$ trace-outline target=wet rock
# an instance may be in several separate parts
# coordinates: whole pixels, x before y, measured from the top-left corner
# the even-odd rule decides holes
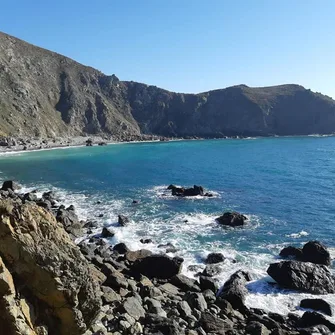
[[[210,277],[206,276],[201,276],[199,277],[200,283],[200,287],[202,291],[207,290],[207,289],[211,290],[215,293],[216,293],[219,287],[218,286],[218,282],[214,279]]]
[[[329,252],[323,244],[317,241],[310,241],[304,245],[302,250],[303,254],[303,257],[304,261],[305,261],[317,264],[321,264],[329,266],[331,264],[331,260]]]
[[[225,258],[222,253],[210,253],[207,257],[205,263],[208,264],[213,264],[222,262],[226,259]]]
[[[181,270],[183,259],[177,257],[171,258],[165,255],[152,255],[145,258],[137,260],[132,267],[133,270],[142,274],[150,278],[155,278],[168,279],[178,274]]]
[[[191,188],[178,187],[174,185],[170,184],[167,189],[172,191],[172,195],[174,196],[178,196],[182,197],[187,196],[204,196],[204,190],[202,186],[199,186],[195,185]],[[205,193],[207,194],[208,197],[209,195],[209,193]]]
[[[128,252],[129,250],[125,243],[120,243],[116,244],[113,248],[113,250],[119,253],[120,254],[124,254]]]
[[[4,181],[1,189],[5,191],[6,191],[10,190],[15,191],[19,189],[20,189],[20,187],[16,182],[9,180],[5,181]]]
[[[146,244],[153,243],[152,239],[149,238],[143,239],[144,238],[140,239],[140,241],[142,244]]]
[[[245,307],[244,303],[246,295],[248,292],[246,285],[247,281],[250,281],[251,279],[249,274],[243,271],[239,270],[240,271],[235,272],[224,285],[222,290],[219,295],[218,300],[223,299],[229,301],[234,308],[244,311]]]
[[[218,264],[211,264],[207,265],[202,273],[202,275],[211,277],[215,276],[219,274],[223,271],[223,268]]]
[[[104,238],[110,238],[114,236],[115,234],[115,233],[112,229],[107,227],[103,227],[102,231],[101,232],[101,237]]]
[[[247,220],[247,217],[237,212],[226,212],[221,216],[217,218],[216,219],[216,220],[219,224],[233,227],[240,226],[244,225],[246,220]]]
[[[300,307],[308,309],[312,309],[318,311],[320,311],[327,315],[332,316],[332,311],[330,306],[327,302],[322,299],[302,299],[300,303]]]
[[[31,192],[24,194],[23,199],[25,201],[36,202],[38,199],[37,195],[35,194],[37,193]]]
[[[297,248],[292,246],[287,246],[289,247],[286,247],[281,250],[279,255],[282,257],[292,257],[299,260],[300,259],[302,259],[302,250],[301,248]]]
[[[158,245],[158,248],[165,248],[165,252],[168,253],[175,253],[179,250],[171,243],[169,242],[165,244],[162,244]]]
[[[309,292],[315,294],[320,294],[335,293],[335,282],[330,270],[325,266],[307,262],[289,261],[285,261],[271,264],[266,272],[280,285],[284,287]]]
[[[129,221],[130,222],[128,217],[124,215],[118,215],[118,221],[119,225],[124,226],[128,225]]]
[[[298,322],[298,326],[302,328],[304,328],[319,325],[325,325],[331,332],[335,332],[335,324],[332,323],[325,318],[322,314],[315,312],[305,312],[301,318]]]

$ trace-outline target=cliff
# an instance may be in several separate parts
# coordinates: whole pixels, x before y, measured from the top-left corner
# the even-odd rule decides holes
[[[64,56],[32,45],[0,32],[0,136],[15,136],[48,137],[86,135],[91,134],[112,136],[119,138],[144,134],[168,136],[187,136],[216,137],[236,135],[298,135],[315,133],[326,134],[335,132],[335,101],[329,97],[311,91],[297,85],[286,85],[258,88],[253,88],[243,85],[197,94],[174,93],[156,87],[134,82],[122,82],[115,75],[107,76],[97,70],[80,64]]]

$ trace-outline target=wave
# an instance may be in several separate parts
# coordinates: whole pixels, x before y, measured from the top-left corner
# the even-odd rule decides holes
[[[297,232],[299,233],[294,233],[286,235],[284,236],[296,239],[302,237],[308,236],[309,234],[308,232],[301,230],[303,231]]]

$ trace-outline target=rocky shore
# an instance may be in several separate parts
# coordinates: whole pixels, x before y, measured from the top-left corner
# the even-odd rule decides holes
[[[315,294],[315,299],[304,299],[298,307],[307,309],[301,317],[295,314],[281,315],[247,307],[244,300],[248,292],[246,285],[252,279],[249,273],[239,270],[220,288],[214,276],[224,258],[221,253],[211,253],[206,260],[206,267],[194,280],[182,274],[183,259],[179,257],[170,257],[165,253],[172,245],[162,247],[162,253],[154,254],[144,247],[149,241],[143,235],[143,249],[131,251],[125,243],[111,244],[109,239],[115,232],[107,227],[102,228],[101,232],[85,239],[76,245],[74,241],[79,237],[83,237],[97,228],[93,221],[79,221],[73,206],[64,207],[53,192],[46,192],[39,198],[36,192],[21,194],[18,184],[7,180],[0,191],[0,334],[58,335],[95,334],[191,335],[248,334],[271,335],[332,334],[335,330],[335,325],[326,318],[334,313],[328,304],[316,295],[335,292],[335,280],[329,268],[332,261],[326,247],[320,242],[310,241],[301,249],[293,247],[285,248],[280,255],[285,259],[269,265],[268,274],[275,280],[274,285]],[[242,226],[246,218],[240,213],[225,213],[217,219],[219,225]],[[119,225],[127,225],[128,219],[120,214]]]

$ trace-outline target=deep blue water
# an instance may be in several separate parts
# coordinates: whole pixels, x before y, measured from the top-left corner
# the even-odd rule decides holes
[[[120,144],[103,147],[87,147],[34,152],[0,156],[0,178],[5,179],[14,179],[29,187],[44,189],[55,187],[66,203],[74,202],[81,216],[97,217],[101,212],[105,215],[98,223],[102,225],[115,225],[117,214],[122,213],[128,215],[133,221],[129,228],[117,228],[117,235],[114,242],[121,240],[129,243],[132,248],[144,247],[137,241],[142,237],[151,237],[157,242],[148,248],[155,249],[158,243],[173,242],[179,249],[178,253],[185,258],[187,264],[201,263],[203,257],[210,251],[221,251],[229,258],[237,260],[236,265],[228,262],[222,280],[239,267],[243,267],[253,271],[257,279],[264,278],[267,265],[274,260],[281,247],[286,244],[298,245],[312,239],[319,239],[331,248],[335,248],[335,228],[334,224],[335,208],[334,190],[335,164],[335,137],[296,137],[292,138],[272,138],[241,140],[221,140]],[[215,198],[191,199],[173,199],[164,188],[171,183],[185,186],[202,185],[209,191],[215,192]],[[242,212],[250,218],[248,225],[240,229],[224,229],[215,223],[214,218],[225,211],[233,209]],[[141,200],[137,206],[131,203],[133,199]],[[271,305],[270,294],[265,303]],[[97,200],[103,201],[101,205],[96,205]],[[265,296],[261,296],[260,303],[264,302]]]

